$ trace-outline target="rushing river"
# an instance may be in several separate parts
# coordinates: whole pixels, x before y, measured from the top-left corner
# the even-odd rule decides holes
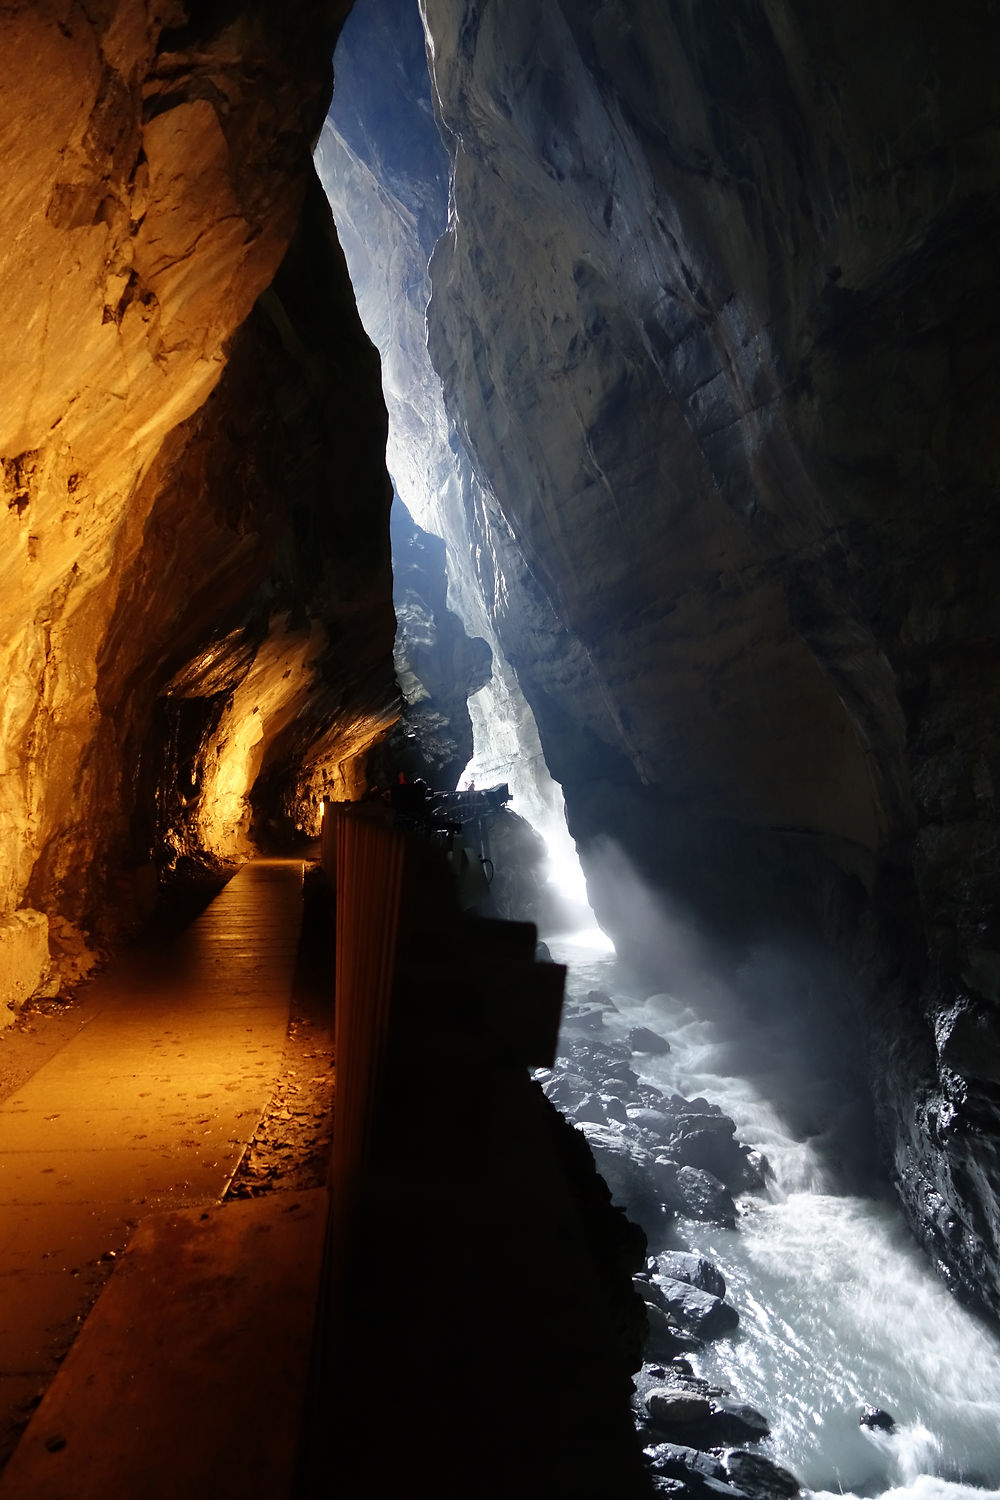
[[[727,1388],[769,1416],[773,1437],[761,1447],[818,1494],[890,1495],[918,1500],[1000,1500],[1000,1339],[957,1304],[931,1271],[890,1200],[847,1190],[842,1162],[851,1150],[850,1121],[865,1113],[823,1039],[803,1054],[775,1017],[748,1024],[738,1007],[709,994],[706,1013],[696,992],[637,996],[603,934],[592,930],[548,941],[553,957],[570,965],[569,994],[582,999],[590,989],[606,990],[620,1010],[605,1022],[610,1037],[625,1037],[631,1026],[644,1025],[669,1038],[672,1051],[663,1057],[632,1059],[642,1078],[662,1090],[709,1098],[736,1121],[739,1140],[764,1152],[775,1174],[766,1192],[742,1198],[737,1231],[685,1221],[678,1242],[709,1255],[722,1269],[742,1323],[736,1337],[709,1345],[694,1360],[698,1373]],[[896,1419],[892,1434],[860,1428],[858,1416],[865,1403],[881,1407]],[[784,1107],[781,1066],[798,1070]]]

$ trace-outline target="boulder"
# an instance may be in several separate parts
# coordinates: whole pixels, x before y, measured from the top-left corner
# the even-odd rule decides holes
[[[556,1105],[562,1108],[571,1107],[585,1094],[592,1091],[589,1082],[580,1074],[573,1072],[564,1072],[553,1077],[542,1085],[547,1098]]]
[[[42,913],[28,909],[22,909],[0,919],[0,1028],[13,1021],[15,1013],[44,986],[50,967],[48,918]]]
[[[570,1112],[574,1120],[579,1123],[585,1122],[603,1124],[607,1122],[607,1115],[601,1098],[595,1094],[587,1094]]]
[[[648,1445],[644,1451],[654,1477],[683,1482],[682,1494],[702,1500],[707,1500],[711,1497],[736,1497],[740,1492],[732,1487],[724,1465],[714,1456],[683,1445],[666,1442]]]
[[[576,1011],[568,1008],[564,1008],[563,1019],[563,1026],[582,1031],[598,1031],[604,1026],[604,1014],[602,1010],[598,1009]]]
[[[760,1177],[748,1160],[748,1151],[729,1134],[720,1129],[700,1129],[672,1135],[666,1148],[678,1162],[710,1173],[731,1189],[740,1190],[750,1186],[761,1186]]]
[[[726,1445],[760,1441],[771,1433],[768,1421],[759,1411],[731,1396],[723,1395],[712,1398],[709,1422],[711,1441],[708,1446],[719,1444]]]
[[[633,1053],[642,1054],[653,1056],[669,1053],[671,1049],[668,1041],[656,1032],[644,1027],[637,1027],[630,1030],[628,1037],[629,1047]]]
[[[726,1284],[723,1274],[713,1262],[696,1253],[677,1251],[663,1252],[648,1261],[648,1268],[651,1272],[691,1285],[720,1299],[726,1296]]]
[[[866,1404],[861,1413],[859,1419],[860,1425],[869,1429],[887,1432],[893,1431],[895,1427],[895,1420],[890,1413],[874,1405]]]
[[[742,1450],[735,1450],[726,1456],[726,1471],[729,1479],[741,1492],[755,1500],[789,1500],[801,1490],[800,1482],[787,1470],[763,1456]]]
[[[694,1475],[724,1482],[728,1479],[726,1467],[715,1455],[697,1450],[684,1445],[667,1442],[648,1444],[644,1451],[653,1471],[670,1477],[686,1479]]]
[[[648,1328],[645,1351],[651,1358],[673,1362],[680,1355],[700,1348],[701,1344],[698,1339],[678,1329],[663,1308],[644,1299]]]
[[[583,1122],[579,1125],[589,1144],[599,1171],[611,1192],[613,1201],[646,1230],[659,1230],[662,1218],[656,1193],[652,1183],[652,1155],[625,1136],[622,1129],[606,1124]]]
[[[671,1428],[680,1425],[686,1426],[693,1423],[701,1423],[711,1416],[712,1408],[708,1398],[696,1392],[666,1386],[652,1388],[645,1396],[645,1406],[653,1423],[659,1426]]]
[[[600,1070],[600,1080],[605,1089],[610,1092],[615,1091],[628,1093],[635,1089],[639,1083],[638,1075],[624,1063],[613,1062]]]
[[[629,1121],[658,1141],[664,1142],[672,1135],[673,1121],[660,1110],[644,1106],[628,1105],[627,1112]]]
[[[723,1183],[712,1174],[701,1169],[678,1164],[663,1155],[654,1158],[653,1177],[655,1187],[667,1207],[682,1215],[735,1228],[736,1210],[732,1195]]]
[[[653,1283],[662,1292],[664,1309],[683,1330],[705,1340],[717,1339],[733,1332],[740,1322],[738,1312],[731,1304],[686,1282],[662,1278]]]

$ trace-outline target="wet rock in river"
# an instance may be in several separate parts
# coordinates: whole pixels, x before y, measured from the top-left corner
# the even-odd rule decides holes
[[[601,1072],[601,1082],[605,1088],[619,1088],[623,1086],[626,1093],[636,1088],[639,1083],[638,1075],[624,1063],[615,1062],[606,1066]]]
[[[648,1445],[644,1450],[654,1478],[660,1477],[681,1481],[683,1486],[681,1494],[704,1500],[738,1496],[739,1491],[733,1488],[723,1464],[714,1456],[680,1444],[665,1442]]]
[[[671,1050],[669,1042],[662,1036],[645,1027],[637,1027],[629,1030],[628,1039],[631,1052],[653,1056],[666,1054]]]
[[[665,1142],[672,1134],[673,1122],[663,1111],[650,1107],[629,1105],[627,1109],[628,1120],[658,1142]]]
[[[607,1114],[602,1100],[598,1094],[587,1094],[570,1112],[574,1120],[579,1123],[587,1123],[607,1124]]]
[[[701,1348],[701,1342],[696,1338],[679,1330],[662,1308],[650,1302],[645,1302],[648,1332],[644,1351],[648,1357],[673,1363],[679,1355]]]
[[[860,1425],[869,1429],[887,1432],[894,1431],[896,1423],[892,1415],[883,1409],[873,1405],[866,1404],[861,1413],[859,1419]]]
[[[737,1147],[732,1138],[710,1130],[694,1130],[674,1134],[667,1145],[670,1153],[678,1162],[710,1172],[724,1182],[728,1182],[741,1165]]]
[[[727,1397],[701,1397],[708,1405],[708,1412],[700,1418],[687,1421],[680,1418],[669,1423],[650,1416],[648,1425],[679,1443],[701,1450],[707,1450],[757,1442],[769,1435],[769,1427],[762,1415],[754,1409]],[[692,1401],[700,1398],[692,1394]]]
[[[591,1086],[586,1078],[581,1074],[573,1072],[564,1072],[543,1083],[543,1090],[552,1103],[562,1108],[571,1107],[584,1094],[590,1090]]]
[[[629,1117],[626,1106],[620,1098],[606,1095],[601,1097],[607,1119],[616,1121],[623,1124],[629,1124]]]
[[[770,1427],[766,1418],[754,1408],[730,1396],[722,1395],[711,1398],[711,1413],[707,1425],[708,1446],[735,1444],[760,1441],[770,1435]]]
[[[578,1010],[574,1007],[566,1006],[563,1013],[563,1026],[586,1032],[597,1031],[603,1028],[604,1020],[604,1012],[600,1009]]]
[[[660,1155],[655,1158],[653,1169],[655,1187],[667,1207],[678,1213],[735,1229],[736,1211],[732,1195],[725,1185],[711,1173],[695,1167],[680,1165],[667,1157]]]
[[[754,1500],[791,1500],[801,1489],[800,1482],[787,1470],[765,1457],[742,1450],[737,1450],[728,1454],[726,1460],[726,1472],[731,1482],[744,1494]]]
[[[611,1191],[612,1200],[645,1229],[651,1225],[659,1230],[659,1202],[652,1178],[652,1155],[625,1134],[622,1127],[582,1121],[580,1127],[587,1139],[601,1175]]]
[[[693,1252],[669,1251],[648,1259],[647,1269],[654,1273],[686,1283],[718,1298],[724,1298],[726,1294],[726,1284],[723,1274],[716,1265],[705,1257]]]
[[[655,1425],[669,1428],[703,1422],[711,1416],[712,1408],[708,1398],[699,1393],[679,1388],[665,1386],[652,1388],[645,1396],[645,1405],[651,1420]]]
[[[662,1295],[664,1309],[684,1332],[688,1332],[703,1340],[714,1340],[733,1332],[739,1323],[739,1314],[734,1307],[720,1298],[682,1281],[675,1281],[665,1278],[655,1283]]]

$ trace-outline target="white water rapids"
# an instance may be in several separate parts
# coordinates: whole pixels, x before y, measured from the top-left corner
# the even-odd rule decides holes
[[[582,998],[592,988],[610,993],[620,1013],[606,1016],[606,1033],[624,1039],[632,1026],[646,1026],[669,1038],[672,1051],[663,1057],[634,1057],[632,1065],[642,1078],[664,1091],[709,1098],[736,1121],[739,1140],[764,1152],[775,1174],[766,1193],[744,1196],[736,1232],[686,1220],[681,1226],[685,1244],[711,1257],[721,1268],[742,1322],[735,1338],[711,1344],[693,1360],[698,1374],[728,1388],[769,1417],[773,1437],[760,1447],[815,1492],[930,1500],[996,1500],[1000,1495],[1000,1341],[954,1301],[915,1246],[892,1203],[839,1191],[828,1161],[827,1116],[852,1105],[822,1075],[822,1056],[815,1057],[820,1108],[811,1138],[796,1136],[760,1085],[767,1069],[740,1077],[740,1055],[759,1060],[773,1044],[775,1069],[789,1062],[778,1034],[761,1036],[756,1023],[738,1020],[738,1008],[710,1004],[711,1019],[700,1013],[698,993],[664,993],[638,998],[614,956],[596,951],[592,933],[548,939],[553,958],[570,964],[569,993]],[[884,1408],[897,1420],[891,1434],[860,1428],[858,1417],[865,1403]]]

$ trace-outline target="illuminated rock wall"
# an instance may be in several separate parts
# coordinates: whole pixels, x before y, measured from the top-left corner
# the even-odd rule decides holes
[[[257,810],[249,800],[255,773],[266,778],[280,818],[309,799],[300,782],[332,778],[393,714],[384,424],[375,357],[359,327],[325,202],[312,188],[282,284],[264,296],[300,223],[312,141],[326,111],[335,25],[347,7],[300,0],[280,7],[187,7],[126,0],[91,7],[26,0],[3,8],[0,131],[5,177],[0,217],[4,359],[0,364],[0,799],[0,914],[27,906],[47,913],[65,979],[88,962],[87,948],[151,901],[157,864],[183,853],[234,853]]]
[[[976,6],[809,7],[744,0],[649,2],[424,0],[436,97],[453,163],[452,212],[431,264],[429,343],[453,419],[482,486],[473,542],[495,629],[535,715],[547,761],[565,791],[572,832],[587,846],[611,836],[678,907],[737,955],[762,938],[811,946],[826,1005],[844,1004],[845,978],[828,956],[832,945],[863,978],[866,1042],[891,1165],[916,1228],[954,1281],[1000,1311],[1000,1232],[997,866],[1000,703],[992,686],[998,649],[995,404],[1000,335],[995,269],[999,235],[995,16]],[[650,938],[644,914],[591,862],[591,887],[602,918],[637,944]]]

